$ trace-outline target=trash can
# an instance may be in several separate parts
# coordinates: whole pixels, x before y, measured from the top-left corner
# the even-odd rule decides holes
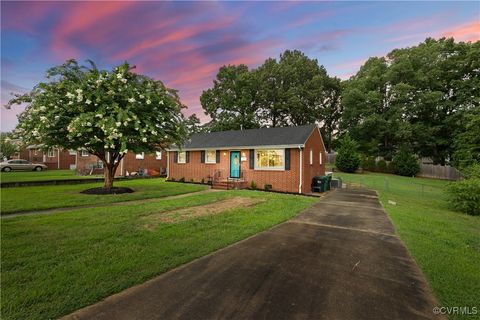
[[[325,180],[324,182],[323,176],[316,176],[312,178],[311,191],[314,192],[324,192]]]
[[[332,177],[331,175],[324,176],[326,177],[325,187],[326,185],[326,191],[329,191],[330,190]]]

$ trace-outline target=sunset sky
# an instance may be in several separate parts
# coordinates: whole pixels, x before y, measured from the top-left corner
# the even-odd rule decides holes
[[[429,37],[439,38],[443,36],[453,37],[458,41],[475,41],[480,39],[480,2],[233,2],[11,2],[1,1],[1,100],[2,106],[8,101],[11,92],[20,92],[30,89],[43,78],[45,70],[70,58],[94,60],[101,69],[108,69],[126,60],[137,67],[136,71],[162,81],[168,86],[177,89],[183,102],[189,107],[185,114],[196,113],[203,121],[207,120],[201,109],[199,98],[202,91],[212,86],[212,81],[221,65],[245,63],[253,69],[269,57],[278,57],[285,49],[299,49],[325,66],[330,74],[345,79],[357,71],[362,63],[371,56],[382,56],[395,48],[415,45]],[[16,114],[22,109],[7,110],[1,107],[1,131],[10,131],[16,124]]]

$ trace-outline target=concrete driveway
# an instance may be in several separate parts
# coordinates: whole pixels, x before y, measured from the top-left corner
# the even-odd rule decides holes
[[[431,310],[438,305],[427,285],[423,276],[403,244],[395,234],[393,226],[379,203],[375,192],[363,189],[333,191],[315,205],[295,218],[274,228],[164,274],[146,283],[126,290],[103,301],[80,310],[66,317],[72,319],[314,319],[438,319]]]

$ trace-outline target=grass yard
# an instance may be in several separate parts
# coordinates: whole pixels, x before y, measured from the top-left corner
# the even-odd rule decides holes
[[[36,210],[97,204],[112,203],[116,202],[169,196],[199,191],[207,189],[207,186],[203,185],[166,182],[164,178],[157,178],[153,179],[137,179],[125,181],[116,181],[113,186],[122,186],[129,187],[135,190],[135,193],[115,195],[89,195],[81,194],[80,191],[91,188],[103,186],[103,183],[93,183],[70,185],[39,186],[29,187],[5,188],[1,190],[1,211],[2,215],[23,211]]]
[[[22,182],[33,181],[56,180],[84,179],[95,178],[101,178],[101,175],[87,176],[76,176],[74,170],[45,170],[40,172],[32,171],[20,171],[4,172],[0,172],[0,182]]]
[[[376,190],[379,192],[381,202],[393,221],[397,231],[427,278],[430,285],[443,306],[450,307],[460,306],[475,307],[480,311],[480,217],[469,216],[452,210],[448,205],[447,196],[444,189],[448,182],[440,180],[403,177],[378,173],[354,174],[336,173],[343,181],[361,184]],[[475,315],[451,315],[450,319],[480,319],[480,314]],[[388,200],[396,201],[396,206],[388,204]]]
[[[76,210],[51,215],[25,216],[2,220],[1,283],[1,306],[3,319],[40,319],[57,318],[134,285],[139,284],[173,268],[269,228],[292,217],[318,200],[308,197],[242,190],[238,191],[223,191],[191,196],[179,199],[166,199],[140,204]],[[253,206],[236,208],[212,215],[160,221],[153,226],[145,227],[145,220],[162,212],[188,207],[208,204],[229,199],[234,200],[239,198],[252,198]]]

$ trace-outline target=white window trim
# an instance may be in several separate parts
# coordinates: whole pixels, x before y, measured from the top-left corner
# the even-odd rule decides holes
[[[310,165],[313,165],[313,150],[311,147],[310,152]]]
[[[323,155],[321,151],[319,153],[319,164],[322,165],[323,163]]]
[[[254,152],[254,170],[258,170],[277,171],[285,171],[285,149],[272,149],[268,148],[270,149],[255,149]],[[267,151],[269,150],[279,150],[282,152],[283,162],[283,166],[273,167],[261,167],[257,165],[257,151]]]
[[[83,149],[81,151],[81,156],[84,157],[88,157],[90,155],[87,150]]]
[[[77,151],[72,149],[69,150],[69,155],[76,155],[77,153]]]
[[[135,155],[135,159],[138,160],[144,160],[145,155],[143,151],[142,153],[136,154]]]
[[[218,163],[216,161],[216,150],[205,150],[205,163],[208,164],[214,164]],[[213,161],[209,161],[207,156],[208,152],[212,152],[214,153],[214,157]]]
[[[158,160],[162,160],[162,151],[156,151],[155,155],[155,159]]]
[[[181,164],[185,164],[186,162],[186,151],[178,151],[177,158],[177,163]],[[182,152],[185,156],[184,155],[184,160],[182,161],[180,161],[180,155]]]
[[[47,157],[51,158],[55,157],[55,150],[53,148],[49,148],[47,151]]]

